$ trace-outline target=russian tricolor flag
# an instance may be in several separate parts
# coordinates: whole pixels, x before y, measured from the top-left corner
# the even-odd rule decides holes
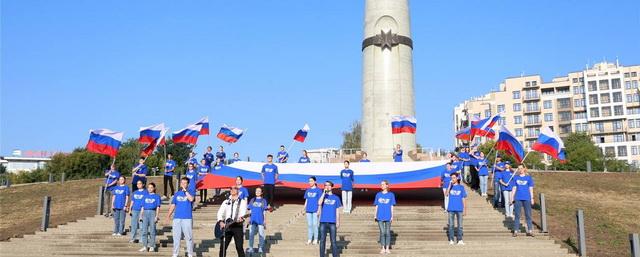
[[[200,131],[200,135],[208,135],[210,134],[209,129],[209,122],[208,117],[205,117],[196,123],[196,125],[201,125],[202,127]]]
[[[532,146],[532,149],[539,152],[547,154],[560,161],[565,163],[566,159],[564,148],[564,144],[561,138],[559,138],[549,127],[544,127],[540,132],[537,142]]]
[[[153,125],[148,127],[142,127],[140,128],[140,132],[139,143],[144,144],[150,144],[158,139],[164,129],[164,123],[160,123],[162,124]]]
[[[193,124],[179,131],[173,133],[173,142],[176,143],[196,144],[197,142],[198,137],[202,128],[202,125],[194,124]]]
[[[225,123],[221,128],[217,135],[218,138],[228,143],[234,143],[238,141],[243,134],[243,131],[244,130],[229,126],[228,127]]]
[[[492,136],[491,130],[494,125],[501,119],[501,114],[497,114],[487,118],[477,121],[472,121],[471,124],[471,138],[475,137],[475,135],[490,137],[492,137],[495,135],[495,131]]]
[[[525,154],[522,145],[510,131],[505,127],[501,126],[495,146],[495,150],[503,150],[507,153],[513,156],[519,162],[521,162]]]
[[[310,129],[311,128],[307,125],[309,124],[305,124],[303,128],[297,131],[296,135],[294,136],[293,140],[303,143],[305,140]]]
[[[107,156],[115,157],[121,145],[124,132],[116,132],[106,129],[99,129],[97,130],[90,130],[90,137],[86,147],[88,151],[100,154],[109,155]]]
[[[416,133],[417,121],[414,116],[405,116],[400,115],[396,116],[393,116],[392,119],[391,124],[392,130],[392,134],[409,133],[415,134]]]
[[[149,144],[141,153],[142,156],[146,157],[150,155],[151,155],[158,145],[162,145],[165,144],[165,136],[168,131],[168,129],[163,129],[160,134],[158,138]]]

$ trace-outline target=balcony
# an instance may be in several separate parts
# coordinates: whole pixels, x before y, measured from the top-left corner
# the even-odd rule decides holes
[[[557,110],[560,111],[569,111],[573,108],[572,107],[569,103],[569,105],[557,105]]]
[[[590,129],[590,133],[595,135],[596,134],[609,134],[618,133],[622,133],[626,132],[626,130],[625,128],[619,129],[615,129],[611,127],[605,127],[600,130],[593,128]]]
[[[571,119],[559,119],[558,122],[560,124],[569,124],[571,123]]]
[[[525,139],[537,139],[539,135],[539,133],[535,133],[529,134],[531,133],[526,133]]]
[[[540,126],[541,124],[541,120],[537,119],[539,120],[526,120],[524,123],[525,126]]]
[[[524,101],[535,101],[540,100],[540,95],[538,94],[535,94],[531,95],[525,95],[523,98]]]
[[[542,110],[538,107],[534,108],[524,108],[523,112],[526,114],[527,113],[540,113],[541,111]]]

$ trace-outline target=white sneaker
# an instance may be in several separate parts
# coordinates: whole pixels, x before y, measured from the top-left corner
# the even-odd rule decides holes
[[[112,236],[117,236],[118,234],[117,233],[113,233]]]
[[[312,240],[308,240],[306,244],[309,245],[312,243]]]
[[[254,252],[253,249],[254,248],[247,248],[246,252],[250,254]]]
[[[313,240],[312,243],[313,245],[317,245],[318,243],[318,241],[317,240]]]
[[[458,241],[457,245],[465,245],[463,241],[464,240],[459,240],[461,241]]]
[[[130,239],[129,242],[130,243],[135,243],[135,240],[134,239]]]
[[[143,247],[137,251],[142,252],[146,252],[147,250],[147,248],[145,247]]]
[[[263,252],[262,248],[258,248],[258,253],[263,253]]]
[[[455,243],[455,242],[451,240],[450,242],[449,240],[449,245],[454,245]]]
[[[148,251],[151,252],[155,252],[155,248],[153,247],[149,247]]]

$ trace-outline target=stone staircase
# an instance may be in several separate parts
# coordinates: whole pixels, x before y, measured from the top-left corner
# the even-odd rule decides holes
[[[539,233],[533,238],[521,236],[516,238],[511,237],[509,229],[512,222],[505,219],[503,214],[493,209],[486,200],[475,193],[469,192],[467,214],[464,218],[464,240],[466,245],[449,245],[446,236],[447,217],[441,207],[420,205],[412,206],[403,205],[402,197],[397,198],[400,205],[395,208],[394,222],[392,226],[392,256],[442,256],[507,257],[511,256],[532,257],[576,257],[547,236]],[[159,247],[155,253],[137,252],[141,245],[128,243],[128,236],[116,237],[111,236],[113,221],[102,216],[94,216],[42,232],[0,243],[0,257],[53,256],[171,256],[172,238],[170,226],[163,223],[158,225],[158,235]],[[268,226],[267,231],[266,256],[272,257],[289,256],[302,257],[319,255],[317,245],[306,245],[306,221],[301,204],[286,204],[267,214]],[[364,257],[369,256],[380,256],[378,241],[379,234],[377,224],[373,221],[374,207],[370,205],[360,203],[351,214],[342,215],[342,222],[338,232],[338,242],[342,256]],[[199,206],[194,213],[194,239],[196,256],[217,256],[220,245],[219,239],[213,239],[212,230],[219,204]],[[232,242],[226,255],[232,257],[237,256]],[[168,206],[164,204],[160,216],[164,220]],[[184,246],[180,256],[184,256]],[[244,241],[245,249],[249,242]]]

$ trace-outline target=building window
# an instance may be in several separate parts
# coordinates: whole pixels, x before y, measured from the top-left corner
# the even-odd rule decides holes
[[[583,98],[579,99],[574,99],[574,107],[584,107],[585,105],[585,99]]]
[[[597,91],[597,82],[595,81],[589,81],[588,83],[588,87],[589,91]]]
[[[530,103],[526,103],[526,109],[528,112],[539,111],[538,102],[528,102]]]
[[[514,124],[522,124],[522,117],[520,116],[514,116]]]
[[[578,78],[573,78],[572,81],[574,83],[578,83]]]
[[[545,100],[543,103],[544,109],[551,109],[552,107],[552,101],[550,100]]]
[[[618,146],[618,156],[627,156],[627,147],[625,146]]]
[[[596,94],[592,94],[590,95],[589,96],[589,103],[592,104],[598,104],[598,95]]]
[[[558,127],[560,128],[560,133],[562,134],[566,134],[571,133],[571,125],[565,125],[567,126],[562,126]]]
[[[553,121],[553,114],[551,113],[545,113],[544,116],[544,120],[548,122]]]
[[[520,91],[514,91],[512,92],[513,96],[513,99],[520,99]]]
[[[624,72],[624,77],[627,78],[628,78],[630,74],[627,72],[625,74]]]
[[[520,128],[516,128],[515,131],[515,136],[518,137],[522,137],[523,135],[523,130]]]
[[[602,117],[610,117],[611,115],[611,107],[602,107],[601,114],[602,112]]]
[[[631,77],[636,77],[637,76],[637,72],[631,72]]]
[[[624,115],[623,110],[623,106],[621,105],[617,105],[619,106],[614,106],[614,114],[615,116],[619,116]]]
[[[584,86],[575,86],[573,87],[574,91],[574,94],[583,94],[584,92]],[[576,78],[575,80],[577,80]]]
[[[575,119],[586,119],[587,117],[586,112],[576,112],[574,116],[575,116]]]
[[[638,155],[638,146],[631,146],[631,154],[634,155]]]
[[[489,109],[487,110],[485,110],[484,115],[485,113],[485,118],[487,118],[491,116],[491,110]]]
[[[497,105],[497,112],[500,113],[504,113],[505,111],[505,105],[503,104],[499,105]]]
[[[621,120],[617,120],[619,121],[614,121],[612,122],[612,126],[614,131],[619,131],[623,129],[623,125],[621,124],[623,124]]]
[[[616,78],[617,79],[612,79],[611,82],[611,88],[614,89],[620,89],[621,87],[620,79]]]
[[[638,87],[638,81],[636,80],[634,81],[632,81],[632,87],[633,89],[637,89]]]
[[[609,81],[607,80],[600,80],[599,83],[599,90],[608,90],[609,88]]]
[[[605,142],[605,137],[598,137],[598,141],[601,143],[605,143],[606,141]]]
[[[636,108],[638,107],[634,108],[627,108],[627,113],[628,115],[633,114],[640,114],[640,108]]]
[[[586,132],[588,129],[588,125],[587,123],[584,123],[580,124],[576,124],[575,128],[576,132]]]
[[[635,124],[635,120],[633,119],[629,119],[628,122],[628,127],[631,129],[636,127]]]
[[[623,134],[617,134],[613,135],[613,141],[616,142],[623,142],[625,141],[624,138]]]
[[[605,147],[605,155],[610,156],[615,156],[615,147]]]
[[[531,84],[532,82],[532,86],[536,86],[537,85],[537,81],[532,81]]]
[[[499,125],[505,125],[505,126],[507,125],[506,118],[507,117],[500,117],[499,122],[498,120]]]
[[[525,87],[530,87],[531,85],[531,84],[528,80],[525,84]]]
[[[612,94],[613,100],[613,102],[615,103],[619,102],[622,102],[622,93],[620,92],[615,92]]]
[[[625,81],[625,89],[631,89],[631,81]]]
[[[610,103],[610,98],[608,93],[603,93],[601,94],[600,95],[600,103],[603,104]]]
[[[570,105],[571,103],[570,98],[562,98],[557,100],[558,102],[558,108],[568,108],[572,107]]]
[[[590,108],[590,117],[593,118],[598,118],[599,116],[599,109],[597,108]]]
[[[521,111],[521,104],[519,103],[514,103],[513,106],[513,111],[516,112],[517,112]]]

